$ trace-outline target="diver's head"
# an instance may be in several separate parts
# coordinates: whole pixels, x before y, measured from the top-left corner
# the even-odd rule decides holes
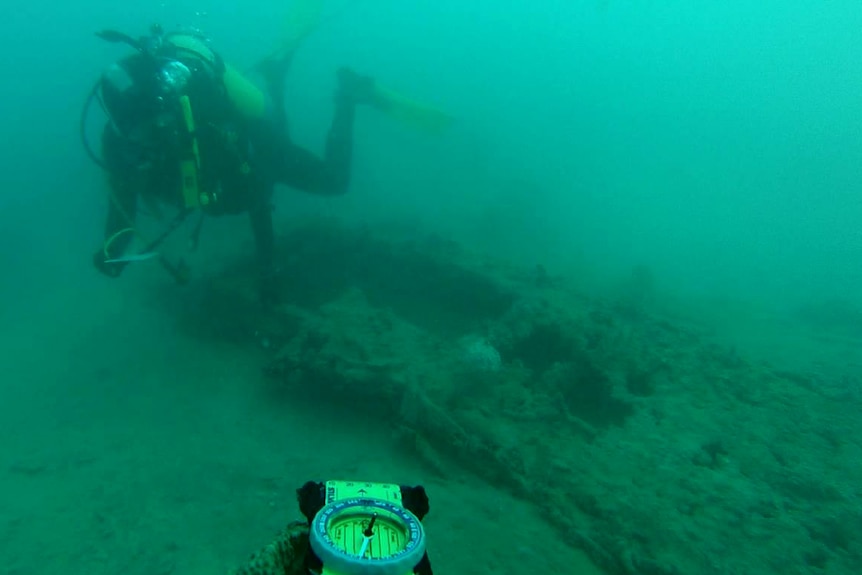
[[[208,40],[196,29],[165,33],[160,26],[153,26],[148,36],[136,38],[119,31],[108,29],[97,32],[96,36],[110,43],[127,45],[136,51],[112,65],[101,74],[88,95],[81,114],[80,127],[84,147],[92,159],[103,168],[108,169],[106,162],[94,153],[87,138],[88,113],[93,102],[98,101],[109,120],[107,127],[113,136],[118,136],[133,149],[138,148],[144,160],[169,158],[176,152],[187,154],[192,146],[194,125],[199,117],[206,123],[226,113],[223,78],[226,69],[223,60],[209,46]]]
[[[193,72],[180,60],[165,58],[153,58],[145,54],[135,54],[110,66],[102,75],[100,85],[102,103],[114,129],[125,138],[142,143],[153,138],[160,138],[163,131],[177,129],[177,101],[187,90]]]
[[[166,33],[158,26],[154,26],[149,35],[136,40],[117,32],[102,32],[101,36],[114,41],[121,41],[136,47],[136,53],[121,60],[110,67],[103,74],[100,81],[100,93],[103,105],[116,131],[128,139],[137,140],[149,133],[154,127],[160,129],[177,119],[177,108],[180,98],[195,92],[193,99],[206,98],[205,92],[212,90],[223,72],[223,63],[210,47],[205,37],[197,31],[189,31]]]

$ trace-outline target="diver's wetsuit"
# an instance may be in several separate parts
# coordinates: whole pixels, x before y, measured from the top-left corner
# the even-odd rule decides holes
[[[264,274],[272,272],[274,244],[270,199],[274,183],[287,185],[303,191],[321,195],[338,195],[346,193],[350,181],[356,99],[341,86],[337,94],[334,117],[327,137],[323,160],[289,141],[286,123],[278,120],[278,113],[270,120],[251,128],[251,144],[254,149],[252,160],[257,162],[263,176],[262,196],[252,197],[248,208],[260,260],[261,270]]]
[[[264,282],[276,273],[274,262],[274,236],[271,212],[271,198],[274,186],[279,183],[312,193],[324,195],[338,195],[347,191],[350,179],[354,117],[357,100],[353,86],[368,85],[369,80],[342,69],[335,101],[335,112],[322,159],[289,141],[283,106],[283,74],[265,79],[269,100],[267,113],[259,118],[247,118],[234,109],[222,93],[198,94],[195,103],[196,135],[200,150],[200,179],[204,188],[217,198],[203,209],[211,215],[249,213],[257,248],[261,276]],[[112,196],[105,229],[106,247],[95,255],[94,262],[98,269],[110,276],[118,276],[124,266],[104,261],[122,255],[130,240],[131,234],[116,235],[134,222],[138,198],[144,196],[182,207],[182,179],[179,154],[171,153],[171,144],[140,145],[121,135],[110,122],[104,130],[102,141],[103,155],[109,171]],[[211,100],[201,106],[200,100]]]

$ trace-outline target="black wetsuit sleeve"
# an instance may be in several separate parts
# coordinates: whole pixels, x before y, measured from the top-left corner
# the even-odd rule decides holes
[[[108,211],[105,225],[103,249],[106,253],[108,259],[119,257],[124,253],[133,238],[134,234],[130,232],[120,233],[134,225],[136,214],[137,193],[134,186],[117,178],[112,177],[109,182],[110,190]]]
[[[108,170],[108,211],[105,225],[103,250],[108,259],[119,257],[123,254],[134,236],[132,232],[120,233],[134,226],[138,196],[145,181],[144,174],[135,168],[133,158],[122,141],[110,128],[106,126],[102,141],[102,151]]]

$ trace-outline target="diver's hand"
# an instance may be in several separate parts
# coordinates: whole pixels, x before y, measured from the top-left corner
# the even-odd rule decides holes
[[[104,251],[100,249],[93,256],[93,263],[95,268],[101,273],[107,277],[116,278],[120,276],[126,264],[119,262],[114,262],[110,263],[106,261]]]

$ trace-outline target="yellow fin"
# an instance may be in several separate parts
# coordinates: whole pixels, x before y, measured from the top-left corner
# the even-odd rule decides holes
[[[292,53],[296,51],[305,38],[316,29],[321,20],[323,11],[323,0],[291,0],[288,13],[285,19],[284,31],[282,35],[281,43],[277,50],[270,56],[269,60],[278,60],[289,57]]]
[[[453,123],[454,119],[451,115],[444,111],[414,100],[384,87],[377,86],[376,90],[381,102],[376,107],[403,123],[426,132],[439,133],[445,130]]]

